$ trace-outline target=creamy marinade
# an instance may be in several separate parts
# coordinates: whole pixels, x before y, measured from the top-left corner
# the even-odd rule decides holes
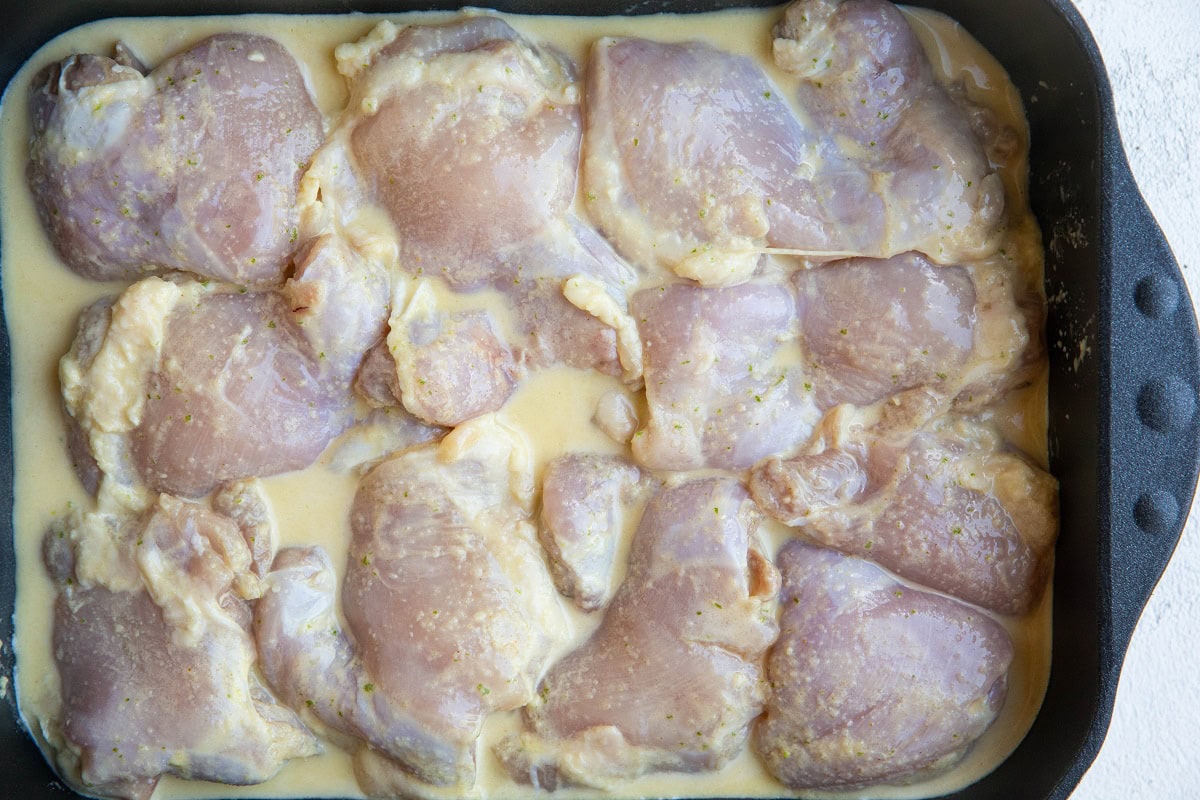
[[[54,587],[42,566],[41,541],[49,524],[74,510],[93,506],[70,464],[59,406],[58,360],[69,349],[79,311],[98,298],[118,293],[126,284],[93,282],[77,276],[61,263],[39,223],[24,180],[30,125],[25,97],[31,76],[45,65],[76,52],[108,53],[119,37],[149,66],[211,34],[228,31],[264,32],[284,44],[301,64],[321,112],[334,117],[347,104],[347,89],[331,58],[336,45],[361,39],[382,18],[363,16],[330,17],[247,16],[223,18],[113,20],[95,23],[67,32],[42,48],[15,78],[5,98],[0,142],[3,161],[3,290],[12,346],[15,491],[14,523],[18,569],[15,649],[17,654],[16,690],[22,714],[36,736],[57,705],[58,678],[51,650]],[[504,17],[524,36],[555,44],[579,64],[586,64],[588,48],[598,36],[637,36],[660,41],[706,40],[726,51],[754,56],[777,86],[788,87],[796,80],[774,66],[768,32],[781,12],[775,9],[637,18]],[[498,414],[529,441],[536,478],[551,458],[569,451],[621,452],[625,450],[590,423],[597,400],[609,391],[629,392],[618,379],[595,372],[553,366],[527,380]],[[983,777],[1017,745],[1039,708],[1049,672],[1050,591],[1022,618],[999,618],[1013,638],[1015,653],[1004,711],[962,763],[937,779],[904,787],[883,787],[866,792],[879,797],[920,797],[950,792]],[[279,525],[280,545],[323,544],[341,576],[350,534],[347,513],[359,476],[336,468],[337,444],[305,471],[263,479]],[[908,19],[941,77],[964,80],[970,98],[1022,134],[1026,131],[1019,98],[998,64],[952,21],[928,11],[907,9]],[[276,778],[254,787],[233,787],[163,778],[155,797],[278,796],[361,796],[348,755],[328,742],[324,755],[291,761]],[[787,793],[748,747],[719,773],[651,774],[620,786],[620,796],[776,796]],[[994,416],[1010,441],[1044,466],[1046,459],[1045,376],[1009,395]],[[519,711],[490,716],[479,747],[477,796],[499,798],[529,796],[530,788],[513,783],[493,756],[491,743],[519,727]],[[1025,202],[1025,161],[1001,172],[1011,207]],[[576,644],[586,640],[598,622],[566,603]],[[1023,219],[1014,234],[1024,252],[1036,252],[1041,244],[1031,219]],[[769,520],[763,526],[770,555],[792,536],[783,526]],[[397,23],[444,21],[450,14],[388,16]],[[1041,258],[1026,258],[1022,262],[1040,284]],[[586,789],[559,790],[559,795],[603,795]],[[627,524],[621,553],[634,533]]]

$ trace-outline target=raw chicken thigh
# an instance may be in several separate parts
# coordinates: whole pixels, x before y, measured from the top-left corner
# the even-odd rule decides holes
[[[878,256],[917,249],[941,265],[986,256],[995,251],[1004,205],[1004,189],[971,125],[972,109],[958,106],[935,76],[927,56],[901,11],[887,0],[797,0],[789,5],[775,30],[774,55],[777,65],[801,78],[799,101],[826,135],[850,142],[844,151],[870,171],[888,208],[888,244]]]
[[[708,478],[668,488],[651,500],[632,543],[628,574],[592,639],[554,666],[525,712],[530,732],[503,739],[496,752],[515,778],[550,790],[562,785],[608,786],[616,780],[658,770],[697,771],[718,769],[744,748],[751,721],[760,713],[766,694],[758,663],[778,631],[769,607],[778,589],[778,574],[761,553],[756,538],[760,516],[741,484],[727,478]]]
[[[140,519],[101,514],[76,515],[50,531],[45,542],[46,562],[60,589],[54,617],[54,651],[62,688],[62,704],[54,735],[61,737],[60,764],[90,793],[140,800],[149,798],[161,774],[244,785],[268,780],[289,759],[313,755],[321,750],[316,738],[257,680],[248,601],[259,594],[248,540],[254,531],[206,508],[163,494],[147,515]],[[248,506],[265,501],[246,486],[236,493]]]
[[[228,33],[214,36],[167,60],[147,76],[134,66],[96,55],[75,55],[47,68],[35,81],[30,105],[34,128],[27,176],[43,223],[62,259],[79,274],[104,281],[176,270],[245,285],[278,284],[297,238],[299,220],[296,204],[300,176],[323,138],[323,121],[294,59],[282,45],[264,36]]]
[[[645,380],[649,417],[646,427],[633,437],[633,453],[638,462],[650,468],[676,470],[712,467],[744,470],[766,456],[792,451],[806,440],[818,418],[809,383],[799,371],[799,351],[788,341],[796,338],[795,304],[791,295],[778,285],[752,283],[726,288],[702,288],[692,284],[676,284],[638,292],[631,304],[645,349]]]
[[[778,559],[783,578],[781,634],[767,659],[767,675],[774,689],[754,734],[754,746],[772,773],[791,789],[849,790],[878,784],[914,782],[954,765],[994,720],[1005,700],[1013,646],[1004,628],[979,611],[950,599],[904,586],[870,563],[795,541],[785,546]]]
[[[974,346],[975,292],[970,276],[961,268],[936,268],[920,255],[906,254],[884,261],[857,259],[836,262],[794,274],[800,319],[807,359],[813,370],[812,381],[818,404],[824,408],[841,403],[868,405],[895,393],[920,386],[955,385]]]
[[[587,453],[567,455],[554,459],[546,466],[543,477],[541,522],[538,536],[547,553],[552,574],[559,591],[586,610],[595,610],[606,605],[611,598],[610,586],[616,565],[617,551],[625,526],[645,489],[645,483],[640,469],[621,458]]]
[[[779,93],[752,59],[726,53],[704,43],[667,44],[638,39],[600,39],[593,45],[589,64],[583,174],[588,211],[624,255],[639,264],[658,264],[710,286],[742,281],[756,269],[763,246],[824,251],[873,252],[882,235],[883,203],[871,194],[867,173],[843,161],[796,119]]]
[[[351,401],[350,384],[365,351],[382,335],[388,291],[384,276],[335,239],[322,236],[304,251],[294,276],[280,292],[246,292],[227,287],[147,278],[127,289],[112,305],[102,304],[84,313],[75,343],[59,365],[67,412],[81,431],[83,472],[99,471],[101,492],[135,508],[147,504],[150,489],[192,497],[205,494],[220,482],[301,468],[310,464],[345,426],[345,413]]]
[[[497,290],[514,312],[507,343],[519,362],[533,367],[557,363],[621,374],[613,328],[565,299],[563,282],[580,274],[595,282],[623,310],[623,288],[637,277],[603,240],[569,212],[575,188],[581,130],[578,87],[566,58],[531,44],[500,19],[478,15],[445,26],[411,26],[400,29],[385,22],[361,42],[338,48],[339,68],[351,81],[351,110],[317,157],[306,181],[305,203],[310,226],[340,228],[360,246],[378,248],[409,276],[439,279],[457,293]],[[381,208],[387,224],[376,219]]]
[[[536,683],[565,632],[563,613],[528,520],[533,485],[522,444],[492,417],[482,417],[451,432],[441,444],[416,447],[380,464],[361,481],[351,513],[353,533],[342,596],[347,631],[337,623],[334,567],[319,547],[281,551],[256,611],[256,628],[265,676],[290,704],[308,711],[329,726],[365,742],[359,760],[360,773],[383,785],[368,791],[395,792],[414,781],[466,789],[475,781],[475,745],[484,719],[490,712],[520,707],[532,698]],[[388,768],[378,775],[379,760],[368,758],[367,749],[386,757]]]
[[[1003,190],[965,116],[933,77],[931,67],[898,10],[886,3],[847,2],[844,14],[831,1],[790,5],[775,39],[776,62],[805,79],[799,100],[806,117],[799,120],[753,60],[726,53],[704,43],[665,44],[636,39],[601,39],[593,46],[589,70],[587,128],[584,140],[584,184],[590,212],[622,254],[640,264],[657,264],[706,285],[730,285],[753,275],[765,251],[792,252],[819,260],[854,255],[885,257],[916,249],[940,264],[987,255],[998,247],[994,234],[1002,216]],[[810,7],[837,21],[827,29],[804,20]],[[874,23],[882,15],[887,27]]]
[[[380,27],[365,45],[339,47],[340,70],[354,81],[355,106],[364,109],[346,122],[356,174],[368,196],[385,209],[397,231],[400,266],[409,273],[442,276],[455,288],[472,288],[492,280],[502,251],[526,240],[566,214],[574,192],[580,133],[578,93],[566,60],[526,42],[505,21],[481,15],[444,26]],[[382,46],[373,37],[392,38]]]
[[[867,455],[854,444],[788,460],[769,459],[756,467],[750,483],[754,496],[765,511],[822,544],[875,561],[903,577],[1006,615],[1028,612],[1042,595],[1050,573],[1053,545],[1057,532],[1057,481],[1021,457],[1004,451],[993,430],[961,418],[945,417],[898,448],[887,442],[877,442]]]
[[[515,388],[518,370],[514,355],[499,334],[492,314],[484,310],[445,312],[438,309],[436,299],[427,285],[420,285],[402,312],[391,317],[388,345],[396,370],[398,395],[405,408],[416,417],[432,425],[453,426],[501,407]]]

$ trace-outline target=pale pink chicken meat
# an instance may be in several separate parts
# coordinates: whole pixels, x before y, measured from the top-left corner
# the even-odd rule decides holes
[[[352,109],[315,160],[309,177],[311,204],[318,218],[354,230],[365,210],[378,207],[386,214],[394,234],[394,257],[400,270],[414,277],[439,279],[459,294],[492,288],[504,294],[514,312],[511,348],[531,367],[559,363],[620,373],[613,330],[564,299],[561,284],[574,275],[587,275],[606,287],[617,302],[624,304],[623,289],[636,275],[598,235],[572,215],[581,132],[579,96],[572,65],[560,54],[525,40],[503,20],[479,15],[443,26],[408,26],[398,30],[386,22],[362,42],[339,49],[340,70],[351,78]]]
[[[620,376],[624,368],[613,327],[565,299],[563,287],[567,280],[582,274],[618,308],[624,306],[624,294],[616,288],[633,281],[633,273],[596,234],[577,224],[570,227],[570,236],[543,235],[505,254],[505,275],[495,281],[509,307],[505,335],[494,310],[485,306],[452,310],[429,282],[420,281],[403,306],[391,315],[389,340],[370,351],[356,383],[356,392],[374,407],[399,406],[432,425],[452,425],[502,407],[528,370],[558,364]],[[453,303],[470,304],[471,292],[456,292]]]
[[[47,68],[34,82],[31,103],[34,130],[27,173],[42,223],[63,260],[80,275],[100,280],[127,279],[176,269],[248,286],[280,283],[289,253],[295,248],[299,221],[296,203],[300,177],[324,136],[323,122],[293,56],[275,40],[251,34],[226,33],[207,38],[143,75],[138,69],[102,56],[77,54]]]
[[[703,43],[666,44],[637,39],[601,39],[593,45],[589,64],[583,174],[588,212],[623,255],[643,265],[659,264],[712,285],[743,281],[758,263],[758,251],[765,246],[823,251],[875,252],[883,235],[883,204],[871,192],[867,173],[844,159],[796,119],[777,89],[751,59],[730,54]]]
[[[443,26],[407,26],[375,55],[364,75],[356,77],[379,102],[375,112],[353,118],[349,136],[360,177],[370,195],[388,212],[399,236],[400,264],[406,271],[444,277],[453,287],[468,288],[493,280],[501,252],[541,232],[550,223],[565,216],[574,193],[580,134],[579,109],[567,60],[524,41],[505,21],[482,15]]]
[[[141,800],[149,797],[162,774],[236,784],[262,783],[276,773],[287,760],[317,754],[321,747],[292,711],[281,705],[255,676],[255,646],[249,631],[250,600],[259,593],[250,541],[256,532],[206,508],[164,495],[143,518],[99,514],[77,515],[49,531],[45,545],[46,562],[60,589],[54,616],[54,656],[62,687],[61,717],[53,724],[64,742],[57,759],[66,774],[90,793]],[[262,502],[252,490],[234,490],[243,501]]]
[[[841,403],[868,405],[895,393],[921,386],[944,388],[952,394],[973,351],[976,310],[975,290],[969,274],[959,267],[936,267],[923,257],[910,253],[886,260],[856,259],[833,262],[813,269],[797,271],[794,276],[805,349],[816,399],[823,409]]]
[[[957,104],[935,74],[925,52],[899,8],[885,0],[797,0],[789,5],[774,32],[774,55],[777,65],[801,78],[798,97],[802,107],[829,136],[846,137],[858,146],[854,157],[871,172],[881,194],[898,213],[889,213],[889,251],[862,255],[890,255],[907,250],[919,250],[941,265],[991,255],[998,247],[997,233],[1003,220],[1004,187],[971,123],[972,111]]]
[[[626,304],[626,294],[638,282],[638,271],[616,254],[608,242],[580,220],[569,219],[564,223],[553,226],[546,233],[515,248],[505,255],[505,264],[495,284],[508,298],[515,313],[514,323],[521,338],[518,343],[524,361],[533,366],[561,364],[582,369],[593,368],[610,375],[621,375],[623,366],[618,350],[617,337],[612,328],[565,299],[563,287],[565,280],[582,275],[605,292],[623,309]]]
[[[790,459],[769,459],[754,468],[750,490],[764,511],[819,543],[877,562],[903,577],[1002,614],[1021,614],[1030,610],[1042,596],[1049,577],[1058,524],[1056,480],[1020,455],[1005,451],[994,431],[965,419],[945,417],[903,443],[879,442],[869,449],[852,445]]]
[[[871,563],[796,541],[786,545],[777,559],[783,577],[781,635],[767,657],[767,674],[773,689],[754,735],[754,747],[772,773],[790,789],[848,790],[881,784],[915,782],[952,767],[995,720],[1007,695],[1007,673],[1013,657],[1013,645],[1004,628],[978,610],[951,599],[905,586]]]
[[[519,372],[513,353],[497,331],[491,314],[482,310],[443,313],[431,305],[422,307],[419,301],[411,304],[402,316],[392,318],[388,344],[396,366],[400,401],[410,413],[430,425],[453,426],[485,413],[498,410],[515,389]]]
[[[803,78],[798,97],[804,116],[799,119],[753,60],[699,42],[666,44],[637,39],[600,39],[593,47],[590,61],[583,177],[589,212],[624,255],[640,264],[656,264],[708,285],[727,285],[748,279],[760,265],[763,251],[790,252],[817,260],[855,255],[884,258],[914,249],[942,264],[994,253],[1003,213],[1003,188],[971,126],[966,112],[949,99],[899,11],[887,3],[816,1],[790,5],[774,35],[775,62]]]
[[[622,458],[588,453],[573,453],[551,460],[543,473],[542,504],[539,538],[548,556],[552,575],[559,590],[586,611],[604,607],[612,597],[611,582],[626,521],[630,519],[647,487],[642,472],[635,466]]]
[[[352,538],[341,596],[347,631],[336,622],[336,578],[328,557],[318,548],[284,550],[279,556],[256,611],[256,628],[264,675],[283,697],[331,727],[362,741],[358,762],[361,777],[374,762],[368,750],[386,759],[385,786],[428,784],[466,789],[475,783],[475,740],[488,713],[520,707],[528,701],[563,631],[562,611],[527,517],[532,487],[517,440],[490,417],[457,428],[439,445],[418,446],[381,463],[361,481],[351,511]]]
[[[811,386],[800,371],[795,305],[791,294],[780,285],[751,283],[727,288],[703,288],[689,283],[642,290],[630,303],[644,345],[646,395],[649,412],[645,427],[632,438],[633,455],[639,463],[654,469],[682,470],[709,467],[743,469],[770,455],[791,452],[807,439],[818,416]]]
[[[115,302],[84,314],[74,347],[59,364],[66,407],[87,448],[81,461],[85,472],[97,465],[113,490],[134,495],[147,489],[187,496],[204,495],[221,481],[272,474],[309,466],[346,425],[352,399],[350,384],[366,350],[382,335],[387,308],[387,282],[382,273],[333,238],[323,236],[303,251],[295,275],[280,292],[247,292],[224,287],[146,279],[131,287]]]
[[[720,768],[744,748],[751,722],[760,712],[767,695],[759,667],[760,657],[779,632],[769,607],[778,589],[778,576],[756,542],[760,516],[741,484],[727,478],[708,478],[665,489],[650,501],[632,544],[627,575],[593,637],[554,666],[525,710],[528,732],[503,739],[496,751],[515,779],[548,789],[566,785],[611,786],[614,781],[660,770],[695,772]]]

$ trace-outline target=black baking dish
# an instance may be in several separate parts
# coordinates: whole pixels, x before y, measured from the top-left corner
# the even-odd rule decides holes
[[[1118,134],[1110,88],[1097,48],[1078,13],[1067,0],[916,0],[953,16],[1003,63],[1023,97],[1032,133],[1031,202],[1047,243],[1046,295],[1051,298],[1047,332],[1051,369],[1049,414],[1051,470],[1061,481],[1062,528],[1054,580],[1053,661],[1045,704],[1027,737],[1014,754],[988,777],[950,798],[1067,798],[1095,757],[1108,727],[1121,664],[1135,623],[1178,541],[1200,468],[1200,421],[1196,414],[1200,346],[1193,309],[1178,266],[1132,178]],[[84,22],[114,16],[264,12],[345,13],[457,7],[457,2],[408,3],[382,0],[258,0],[205,2],[170,0],[46,0],[33,6],[9,3],[0,13],[0,84],[5,84],[36,49],[59,33]],[[0,674],[11,678],[15,558],[12,543],[12,446],[7,328],[0,338],[1,414],[0,505],[5,506],[0,544]],[[11,686],[0,714],[0,795],[33,800],[65,795],[18,720]],[[739,5],[774,5],[770,2],[717,0],[510,0],[493,4],[501,10],[519,13],[615,14],[704,11]],[[6,102],[25,103],[25,87],[14,86]]]

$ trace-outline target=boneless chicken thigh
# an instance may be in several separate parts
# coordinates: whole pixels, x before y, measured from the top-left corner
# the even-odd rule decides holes
[[[774,775],[792,789],[848,790],[883,783],[908,783],[955,764],[995,719],[1006,698],[1008,671],[1014,648],[1005,629],[978,610],[944,597],[905,586],[871,563],[796,541],[785,546],[778,560],[783,579],[781,632],[767,659],[767,673],[773,689],[754,734],[754,746]]]
[[[813,369],[812,382],[816,398],[823,408],[843,402],[866,406],[902,390],[922,386],[954,386],[974,348],[975,292],[970,276],[960,267],[937,268],[919,255],[909,253],[886,260],[850,259],[795,273],[794,279],[807,359]]]
[[[151,490],[195,497],[206,493],[220,482],[302,468],[311,463],[346,425],[351,382],[366,350],[381,336],[387,308],[387,283],[382,274],[335,239],[322,236],[303,251],[295,275],[281,291],[248,292],[227,286],[146,278],[126,290],[115,302],[104,302],[84,313],[72,350],[59,363],[64,401],[79,443],[76,454],[84,473],[99,472],[99,490],[127,505],[143,506]]]
[[[903,577],[1003,614],[1026,614],[1042,596],[1049,576],[1058,524],[1056,480],[1018,454],[1006,451],[994,430],[969,419],[947,415],[901,444],[880,442],[865,450],[852,444],[790,459],[769,459],[756,466],[750,482],[754,495],[767,514],[798,528],[811,540],[875,561]]]
[[[584,610],[595,610],[607,604],[613,594],[610,587],[616,566],[618,545],[622,539],[626,521],[631,518],[647,488],[647,479],[637,467],[622,458],[588,453],[572,453],[554,459],[546,466],[543,477],[539,539],[546,551],[554,580],[561,593],[572,599]]]
[[[342,631],[336,612],[336,579],[329,558],[318,548],[283,550],[256,610],[256,629],[265,676],[284,698],[331,727],[362,741],[359,772],[376,776],[385,793],[412,782],[467,789],[475,782],[475,740],[488,713],[524,706],[565,631],[563,613],[529,521],[532,481],[522,442],[489,415],[460,426],[440,443],[412,448],[379,464],[361,481],[350,513],[353,532],[341,600],[348,629]],[[382,776],[368,749],[387,759]]]
[[[730,285],[753,275],[766,251],[803,255],[818,260],[855,255],[883,258],[916,249],[941,264],[994,253],[1004,193],[964,112],[948,98],[899,12],[887,3],[847,2],[844,14],[833,1],[793,3],[775,34],[776,62],[804,78],[799,118],[756,63],[702,43],[660,43],[637,39],[601,39],[593,46],[590,60],[583,176],[589,212],[622,253],[638,263],[659,265],[707,285]],[[823,27],[809,20],[806,11],[819,8],[839,23]],[[876,61],[856,55],[866,47],[882,52]]]
[[[786,8],[782,21],[775,27],[774,55],[777,65],[801,78],[799,103],[828,136],[852,142],[843,149],[872,173],[880,194],[887,201],[888,244],[884,252],[862,255],[890,255],[907,250],[919,250],[938,263],[955,263],[992,254],[997,248],[1004,207],[1004,188],[971,124],[971,109],[959,106],[936,77],[925,51],[899,8],[885,0],[797,0]]]
[[[161,774],[236,784],[259,783],[271,777],[289,759],[313,755],[321,750],[316,738],[257,680],[255,646],[249,632],[250,610],[247,601],[258,595],[249,530],[207,508],[163,494],[143,518],[94,513],[73,516],[48,532],[45,544],[47,566],[60,588],[54,616],[54,656],[63,689],[60,715],[54,723],[54,737],[60,737],[59,763],[90,793],[140,800],[150,797]],[[263,502],[253,489],[244,488],[235,494],[249,504]]]
[[[834,153],[796,119],[783,98],[751,59],[726,53],[704,43],[667,44],[638,39],[603,39],[593,44],[589,63],[583,177],[588,212],[624,255],[640,264],[657,264],[712,286],[742,281],[756,269],[763,246],[830,251],[873,252],[881,235],[882,203],[871,194],[867,174]]]
[[[655,469],[681,470],[708,467],[744,470],[768,455],[788,453],[806,440],[819,416],[811,389],[800,370],[795,303],[790,293],[780,285],[753,283],[724,288],[705,288],[686,283],[641,290],[630,303],[644,347],[646,396],[649,414],[645,427],[632,437],[633,454],[638,462]]]
[[[401,272],[415,278],[440,281],[466,302],[465,294],[498,291],[513,312],[506,343],[519,362],[535,367],[559,363],[620,374],[616,335],[610,324],[577,307],[564,296],[563,282],[580,275],[595,283],[623,310],[624,290],[637,276],[594,231],[572,214],[581,132],[578,89],[570,62],[562,55],[529,42],[498,17],[474,16],[446,25],[396,27],[385,21],[362,41],[337,48],[339,68],[350,80],[350,109],[316,158],[308,176],[302,204],[311,228],[338,228],[361,247],[377,248]]]
[[[561,785],[608,786],[616,780],[659,770],[700,771],[720,768],[744,748],[751,721],[760,713],[766,693],[757,664],[778,630],[769,606],[778,589],[778,575],[756,543],[760,516],[741,484],[728,478],[706,478],[665,489],[650,501],[632,542],[628,573],[593,637],[554,666],[525,710],[528,732],[503,739],[496,751],[515,779],[551,789]]]
[[[358,191],[382,206],[396,229],[401,268],[410,273],[441,276],[458,289],[490,282],[505,249],[525,241],[565,215],[574,194],[580,131],[577,91],[567,61],[524,40],[504,20],[481,15],[443,26],[409,26],[399,29],[385,23],[361,44],[339,47],[339,69],[353,81],[352,113],[338,134],[347,137]],[[323,179],[322,194],[347,207],[357,200],[326,191]]]
[[[324,136],[322,117],[310,96],[298,65],[284,46],[264,36],[224,32],[169,58],[147,75],[127,63],[96,55],[74,55],[45,69],[35,81],[31,101],[33,128],[28,176],[41,220],[64,261],[79,274],[104,281],[179,270],[248,286],[278,283],[296,239],[299,221],[296,202],[300,177]]]

